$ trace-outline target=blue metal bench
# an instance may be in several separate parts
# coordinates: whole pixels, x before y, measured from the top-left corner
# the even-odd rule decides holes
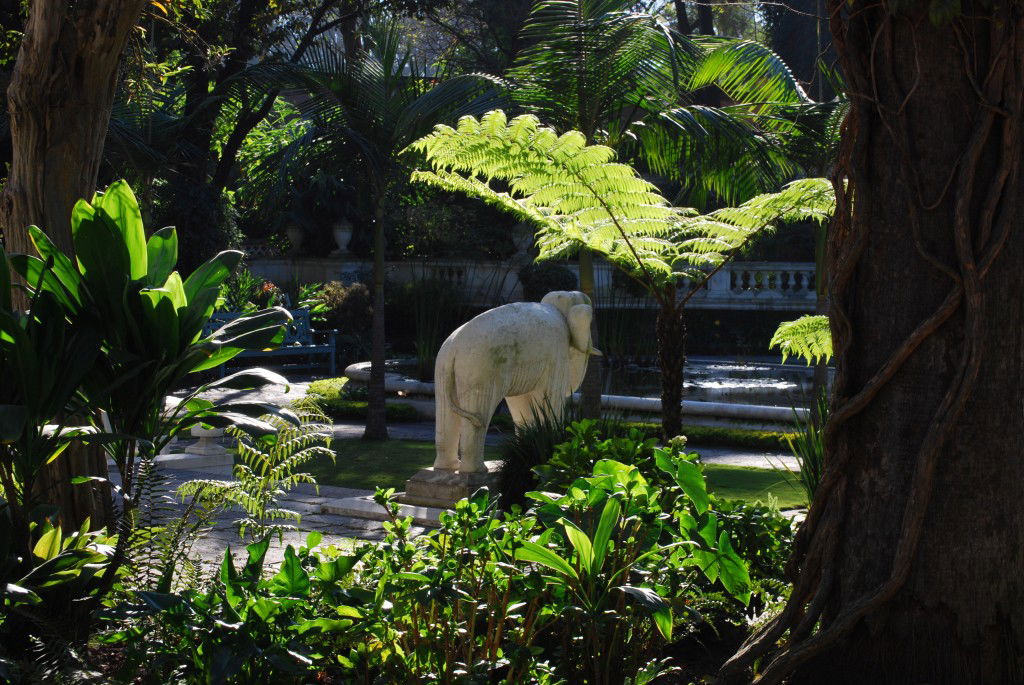
[[[317,331],[312,328],[309,311],[305,309],[289,310],[293,318],[286,329],[284,340],[279,347],[267,350],[247,350],[240,353],[232,361],[244,358],[295,357],[305,358],[308,363],[300,367],[311,369],[320,367],[322,363],[314,363],[313,359],[326,357],[331,377],[336,376],[336,330]],[[238,312],[215,312],[204,328],[204,335],[208,335],[232,320],[242,315]],[[314,342],[316,333],[326,333],[326,345]],[[222,364],[217,370],[222,378],[226,372],[226,364]]]

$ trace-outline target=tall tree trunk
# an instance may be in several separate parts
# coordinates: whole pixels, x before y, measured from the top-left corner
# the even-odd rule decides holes
[[[712,8],[710,4],[711,0],[698,0],[697,5],[697,33],[704,35],[714,35],[714,28]]]
[[[387,439],[385,375],[386,350],[384,285],[385,267],[384,197],[382,192],[376,203],[374,218],[374,279],[370,377],[368,385],[368,406],[367,421],[363,437],[367,439]]]
[[[113,100],[117,85],[118,62],[127,38],[145,4],[145,0],[94,0],[72,3],[59,0],[34,0],[7,94],[13,152],[12,162],[0,210],[0,217],[8,252],[32,253],[25,227],[34,223],[44,228],[62,251],[73,252],[70,229],[71,208],[78,199],[93,195]]]
[[[693,28],[687,12],[685,0],[673,0],[676,16],[677,31],[685,36],[692,32]]]
[[[599,418],[601,414],[601,403],[603,367],[600,357],[591,357],[587,366],[580,390],[580,414],[582,418]],[[579,256],[579,286],[581,291],[589,297],[594,304],[595,283],[594,274],[593,253],[586,249],[581,249]],[[597,309],[594,305],[594,315],[591,322],[592,345],[598,348],[597,329]]]
[[[36,0],[31,3],[25,32],[7,92],[13,155],[0,209],[0,220],[8,253],[34,253],[25,228],[30,224],[40,225],[64,253],[73,254],[70,217],[74,203],[94,192],[117,81],[119,58],[147,0],[87,0],[72,3],[60,0]],[[102,449],[73,445],[41,474],[38,489],[61,508],[61,518],[66,525],[76,527],[89,516],[96,527],[107,523],[110,512],[109,494],[70,484],[70,475],[107,475],[106,462]]]
[[[666,286],[656,322],[656,329],[659,369],[661,376],[662,434],[665,441],[677,436],[682,432],[682,406],[684,375],[686,356],[686,328],[683,304],[678,301],[675,284]]]
[[[831,86],[823,77],[818,68],[819,59],[828,65],[834,65],[836,57],[832,44],[832,39],[823,0],[784,0],[766,6],[765,11],[769,28],[769,41],[772,48],[782,58],[798,80],[803,83],[809,96],[819,101],[828,100],[835,96]]]
[[[794,683],[1024,683],[1024,582],[1024,510],[1019,501],[1024,472],[1024,346],[1022,194],[1024,91],[1024,16],[1018,3],[965,1],[952,19],[928,16],[938,3],[903,3],[899,9],[863,0],[830,0],[834,37],[851,99],[838,172],[839,213],[830,233],[829,268],[837,373],[826,437],[825,474],[797,540],[790,568],[796,580],[787,609],[728,664],[727,672],[739,673],[790,629],[790,639],[772,660],[763,660],[761,682],[775,683],[790,675]]]

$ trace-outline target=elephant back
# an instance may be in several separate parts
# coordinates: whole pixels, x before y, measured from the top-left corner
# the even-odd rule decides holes
[[[508,386],[510,392],[539,383],[545,374],[559,374],[567,365],[570,346],[570,336],[567,321],[557,309],[546,304],[521,302],[508,304],[483,312],[455,330],[444,343],[438,353],[435,375],[445,373],[448,368],[455,368],[459,377],[484,382],[489,377],[495,382]]]

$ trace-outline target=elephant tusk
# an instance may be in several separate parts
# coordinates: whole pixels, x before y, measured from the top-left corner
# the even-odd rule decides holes
[[[598,349],[592,346],[591,346],[589,350],[588,349],[588,354],[592,356],[604,356],[604,354]]]

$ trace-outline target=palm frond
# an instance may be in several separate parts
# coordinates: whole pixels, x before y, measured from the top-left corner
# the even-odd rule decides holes
[[[824,315],[805,315],[793,321],[785,322],[778,327],[770,342],[770,348],[777,348],[782,352],[783,362],[790,356],[800,357],[809,365],[822,361],[826,362],[830,360],[833,354],[832,340],[828,317]]]

